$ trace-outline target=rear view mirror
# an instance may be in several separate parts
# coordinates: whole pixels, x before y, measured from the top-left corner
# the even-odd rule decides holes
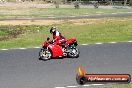
[[[47,40],[48,41],[51,39],[48,37]]]

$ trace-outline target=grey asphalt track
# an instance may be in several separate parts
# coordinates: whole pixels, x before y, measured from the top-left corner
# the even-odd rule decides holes
[[[20,18],[6,19],[0,19],[3,20],[59,20],[72,19],[77,19],[90,18],[99,18],[112,17],[132,17],[132,12],[127,12],[129,13],[115,13],[101,14],[94,14],[90,15],[78,16],[64,16],[54,17],[40,18]]]
[[[78,66],[83,65],[81,66],[85,68],[88,73],[104,73],[102,74],[109,73],[124,73],[131,74],[132,76],[132,43],[118,43],[114,44],[108,44],[92,45],[84,46],[80,45],[79,47],[80,51],[80,57],[76,59],[77,58],[73,59],[67,58],[54,60],[54,59],[47,61],[46,62],[38,60],[38,53],[40,49],[27,49],[23,50],[15,49],[4,51],[0,50],[0,88],[52,88],[60,86],[77,85],[75,79],[77,68]]]

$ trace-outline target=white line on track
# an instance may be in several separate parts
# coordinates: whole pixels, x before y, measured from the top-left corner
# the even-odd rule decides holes
[[[106,84],[87,84],[85,85],[81,85],[84,87],[97,86],[102,86]],[[72,86],[60,87],[53,87],[56,88],[80,88],[79,84],[78,86]],[[132,83],[131,81],[130,83]]]
[[[90,84],[96,86],[104,85],[105,84]]]
[[[132,41],[128,41],[128,42],[132,42]]]
[[[39,47],[33,47],[36,48],[41,48]]]
[[[3,50],[9,50],[7,49],[0,49]]]
[[[84,87],[88,87],[92,85],[83,85]]]
[[[22,50],[24,49],[28,49],[26,48],[18,48]]]
[[[113,44],[118,42],[110,42],[108,43],[113,43]]]
[[[66,86],[69,88],[77,88],[79,86]]]
[[[104,44],[102,43],[94,43],[97,44]]]
[[[87,44],[80,44],[83,45],[89,45]]]
[[[132,13],[132,12],[126,12],[128,13]]]

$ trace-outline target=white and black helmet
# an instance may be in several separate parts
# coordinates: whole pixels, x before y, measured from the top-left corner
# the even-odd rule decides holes
[[[52,26],[54,27],[51,27],[50,32],[51,34],[55,32],[56,31],[56,27]]]

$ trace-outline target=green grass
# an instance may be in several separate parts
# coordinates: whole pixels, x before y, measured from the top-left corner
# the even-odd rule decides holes
[[[0,31],[0,36],[4,36],[8,35],[8,33]]]
[[[21,18],[25,17],[24,18],[28,17],[33,18],[41,18],[50,17],[55,16],[53,17],[62,16],[74,16],[87,15],[91,14],[104,13],[113,13],[128,12],[132,12],[132,10],[130,9],[102,9],[86,8],[75,9],[73,8],[57,8],[59,9],[53,8],[47,8],[49,9],[45,8],[22,8],[10,7],[6,7],[2,6],[4,7],[0,7],[0,11],[1,11],[0,15],[0,19],[4,19],[15,18]]]
[[[73,26],[68,28],[64,28],[67,29],[65,30],[69,32],[69,36],[68,34],[67,37],[76,37],[78,39],[79,43],[83,44],[88,43],[104,42],[119,41],[127,41],[132,39],[132,28],[131,30],[132,26],[131,23],[127,22],[126,23],[122,22],[114,23],[116,22],[109,23],[109,22],[105,24],[98,24],[78,26]]]
[[[91,44],[99,42],[112,42],[114,41],[119,42],[132,40],[132,27],[131,22],[132,24],[132,19],[130,18],[131,19],[127,18],[129,19],[125,19],[125,21],[119,21],[122,19],[113,20],[109,21],[108,19],[101,19],[101,20],[97,22],[92,24],[88,24],[78,25],[74,24],[71,22],[67,22],[60,24],[56,24],[56,25],[58,29],[67,39],[73,37],[77,38],[78,43],[81,44]],[[4,39],[0,41],[0,48],[9,48],[26,47],[30,47],[39,46],[41,45],[43,41],[45,41],[48,36],[51,37],[52,37],[49,32],[51,25],[47,26],[39,26],[35,25],[23,26],[18,25],[20,26],[7,26],[7,31],[9,28],[13,29],[9,31],[11,32],[7,32],[5,33],[9,33],[8,36],[12,36],[9,34],[15,35],[15,37],[8,37],[8,39]],[[4,34],[0,37],[4,37],[5,36]],[[3,26],[0,26],[0,30],[1,28]],[[40,30],[39,32],[36,30]],[[14,30],[16,31],[13,31]],[[20,32],[21,31],[23,32]],[[7,34],[6,35],[7,37]]]

